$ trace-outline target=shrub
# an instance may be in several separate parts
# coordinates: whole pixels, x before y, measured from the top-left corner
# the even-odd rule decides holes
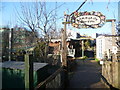
[[[83,59],[87,59],[88,57],[87,56],[83,56]]]
[[[95,61],[99,62],[98,61],[100,60],[96,58]]]

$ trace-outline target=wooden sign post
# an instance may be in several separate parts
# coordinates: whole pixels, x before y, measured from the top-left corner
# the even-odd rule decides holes
[[[62,29],[62,66],[68,67],[67,66],[67,40],[66,29],[67,21],[66,23],[67,17],[64,17],[65,19],[63,23],[64,27],[64,29]]]
[[[66,66],[67,68],[67,48],[66,44],[67,46],[66,41],[66,30],[64,29],[62,29],[62,35],[63,33],[62,38],[62,66]],[[66,25],[65,24],[65,26],[66,26]]]
[[[64,86],[66,86],[68,82],[68,67],[67,62],[68,64],[67,57],[67,38],[66,31],[67,21],[67,17],[63,18],[65,19],[63,23],[64,27],[64,29],[62,29],[62,54],[61,52],[62,58],[62,66],[64,70]],[[64,15],[65,17],[65,14]]]

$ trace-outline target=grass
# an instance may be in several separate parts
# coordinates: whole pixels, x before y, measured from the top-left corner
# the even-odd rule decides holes
[[[98,63],[101,67],[100,60],[96,58],[95,61],[98,62]]]
[[[96,58],[95,61],[99,62],[98,61],[100,60]]]

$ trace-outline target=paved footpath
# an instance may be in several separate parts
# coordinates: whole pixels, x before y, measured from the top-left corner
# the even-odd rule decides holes
[[[83,63],[83,60],[77,60],[77,66],[75,70],[74,69],[73,73],[70,78],[69,81],[70,82],[67,88],[108,88],[101,82],[100,77],[101,77],[100,74],[101,70],[101,66],[99,65],[98,64],[95,60],[85,60]]]

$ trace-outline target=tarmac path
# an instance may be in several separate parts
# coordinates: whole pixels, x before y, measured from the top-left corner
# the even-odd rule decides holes
[[[101,74],[100,76],[101,72],[101,68],[103,68],[94,60],[84,60],[84,63],[83,60],[77,60],[77,62],[76,60],[77,64],[76,68],[71,75],[70,79],[69,80],[69,84],[67,88],[107,88],[101,81]]]

